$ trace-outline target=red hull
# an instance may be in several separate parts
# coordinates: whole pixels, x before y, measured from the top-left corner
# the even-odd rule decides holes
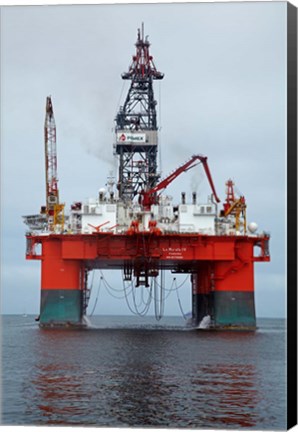
[[[254,261],[270,261],[268,249],[268,237],[236,236],[207,236],[192,234],[169,234],[157,235],[152,233],[144,232],[131,235],[117,235],[102,233],[96,233],[89,235],[57,235],[53,234],[45,236],[27,236],[27,259],[40,259],[42,264],[41,291],[56,290],[78,290],[83,292],[86,288],[85,283],[85,271],[93,269],[122,269],[129,274],[140,275],[140,284],[144,283],[143,276],[148,279],[152,273],[160,268],[168,269],[178,273],[191,273],[193,298],[199,297],[207,304],[206,308],[198,308],[193,305],[193,315],[196,322],[203,313],[215,313],[216,307],[216,298],[222,299],[225,294],[221,295],[216,293],[229,293],[238,292],[237,298],[247,298],[247,293],[251,293],[249,301],[253,301],[254,287]],[[40,255],[34,253],[38,244],[42,244],[42,251]],[[246,308],[241,304],[247,300],[238,300],[242,303],[237,306],[240,312]],[[260,252],[258,256],[253,255],[255,246],[259,247]],[[227,305],[220,306],[221,310],[227,310]],[[222,313],[217,311],[218,316]]]

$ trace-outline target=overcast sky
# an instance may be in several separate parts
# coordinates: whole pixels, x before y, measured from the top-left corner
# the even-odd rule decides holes
[[[157,69],[165,74],[163,81],[155,83],[154,91],[157,102],[161,149],[161,171],[165,175],[196,153],[206,154],[217,191],[222,201],[225,197],[225,181],[231,177],[248,202],[247,219],[258,223],[260,231],[266,230],[271,233],[271,263],[256,263],[255,268],[256,309],[259,317],[285,317],[285,284],[286,116],[286,2],[247,3],[150,4],[75,6],[47,6],[3,7],[1,13],[1,288],[3,313],[38,313],[40,297],[40,262],[25,261],[25,227],[21,215],[38,213],[45,200],[45,186],[43,129],[46,96],[51,95],[57,128],[58,166],[60,197],[67,207],[73,202],[97,195],[97,190],[105,184],[106,177],[114,166],[112,153],[114,118],[127,93],[129,82],[123,87],[121,73],[127,71],[135,50],[137,30],[143,21]],[[210,191],[204,175],[198,170],[196,176],[191,172],[182,175],[168,190],[176,202],[183,190],[190,196],[194,182],[203,202]],[[99,296],[95,313],[129,314],[125,300],[114,299],[103,289]],[[190,311],[190,285],[188,281],[179,291],[184,312]],[[166,301],[165,315],[181,314],[174,292]],[[122,286],[120,274],[107,275],[108,282],[119,290]],[[91,298],[89,312],[93,308],[99,277],[98,271],[94,278],[94,291]],[[173,278],[169,276],[166,283],[169,289]]]

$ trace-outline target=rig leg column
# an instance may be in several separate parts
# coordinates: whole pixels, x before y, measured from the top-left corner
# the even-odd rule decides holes
[[[199,267],[197,272],[191,275],[192,287],[192,319],[193,325],[198,326],[201,322],[204,317],[208,316],[212,317],[213,313],[213,303],[212,282],[212,278],[211,265],[208,263]]]
[[[251,330],[256,330],[256,324],[255,306],[254,295],[254,282],[253,247],[249,244],[243,244],[241,248],[241,253],[236,253],[236,259],[232,262],[219,261],[215,265],[214,314],[214,323],[216,328],[225,328]]]
[[[41,327],[83,327],[83,294],[85,287],[85,275],[83,262],[79,260],[63,260],[61,254],[61,242],[58,240],[51,240],[43,243],[43,253],[41,279],[41,298],[39,322]]]

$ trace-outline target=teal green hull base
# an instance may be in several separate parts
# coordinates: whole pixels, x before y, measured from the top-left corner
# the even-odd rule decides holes
[[[192,325],[200,330],[231,330],[252,331],[256,331],[256,322],[254,298],[254,292],[234,291],[216,291],[209,294],[193,294],[192,303]],[[210,316],[211,321],[209,326],[205,327],[200,327],[200,324],[205,316]]]
[[[49,290],[41,290],[41,302],[39,324],[41,328],[84,328],[85,326],[83,319],[83,304],[82,291],[78,290],[64,289],[53,289]]]
[[[236,291],[218,291],[214,293],[214,327],[218,329],[227,329],[256,330],[256,321],[254,297],[254,292]]]

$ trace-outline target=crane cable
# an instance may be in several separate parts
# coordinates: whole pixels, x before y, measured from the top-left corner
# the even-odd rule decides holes
[[[116,112],[114,117],[115,119],[118,113],[120,108],[120,104],[122,99],[123,94],[126,83],[125,80],[124,80],[122,84],[122,88],[121,89],[119,98],[118,102],[116,106],[117,108],[116,107]]]
[[[159,141],[158,145],[159,157],[159,172],[162,173],[162,160],[161,143],[161,133],[159,133]],[[162,128],[161,123],[161,81],[159,81],[159,130],[160,132]]]

